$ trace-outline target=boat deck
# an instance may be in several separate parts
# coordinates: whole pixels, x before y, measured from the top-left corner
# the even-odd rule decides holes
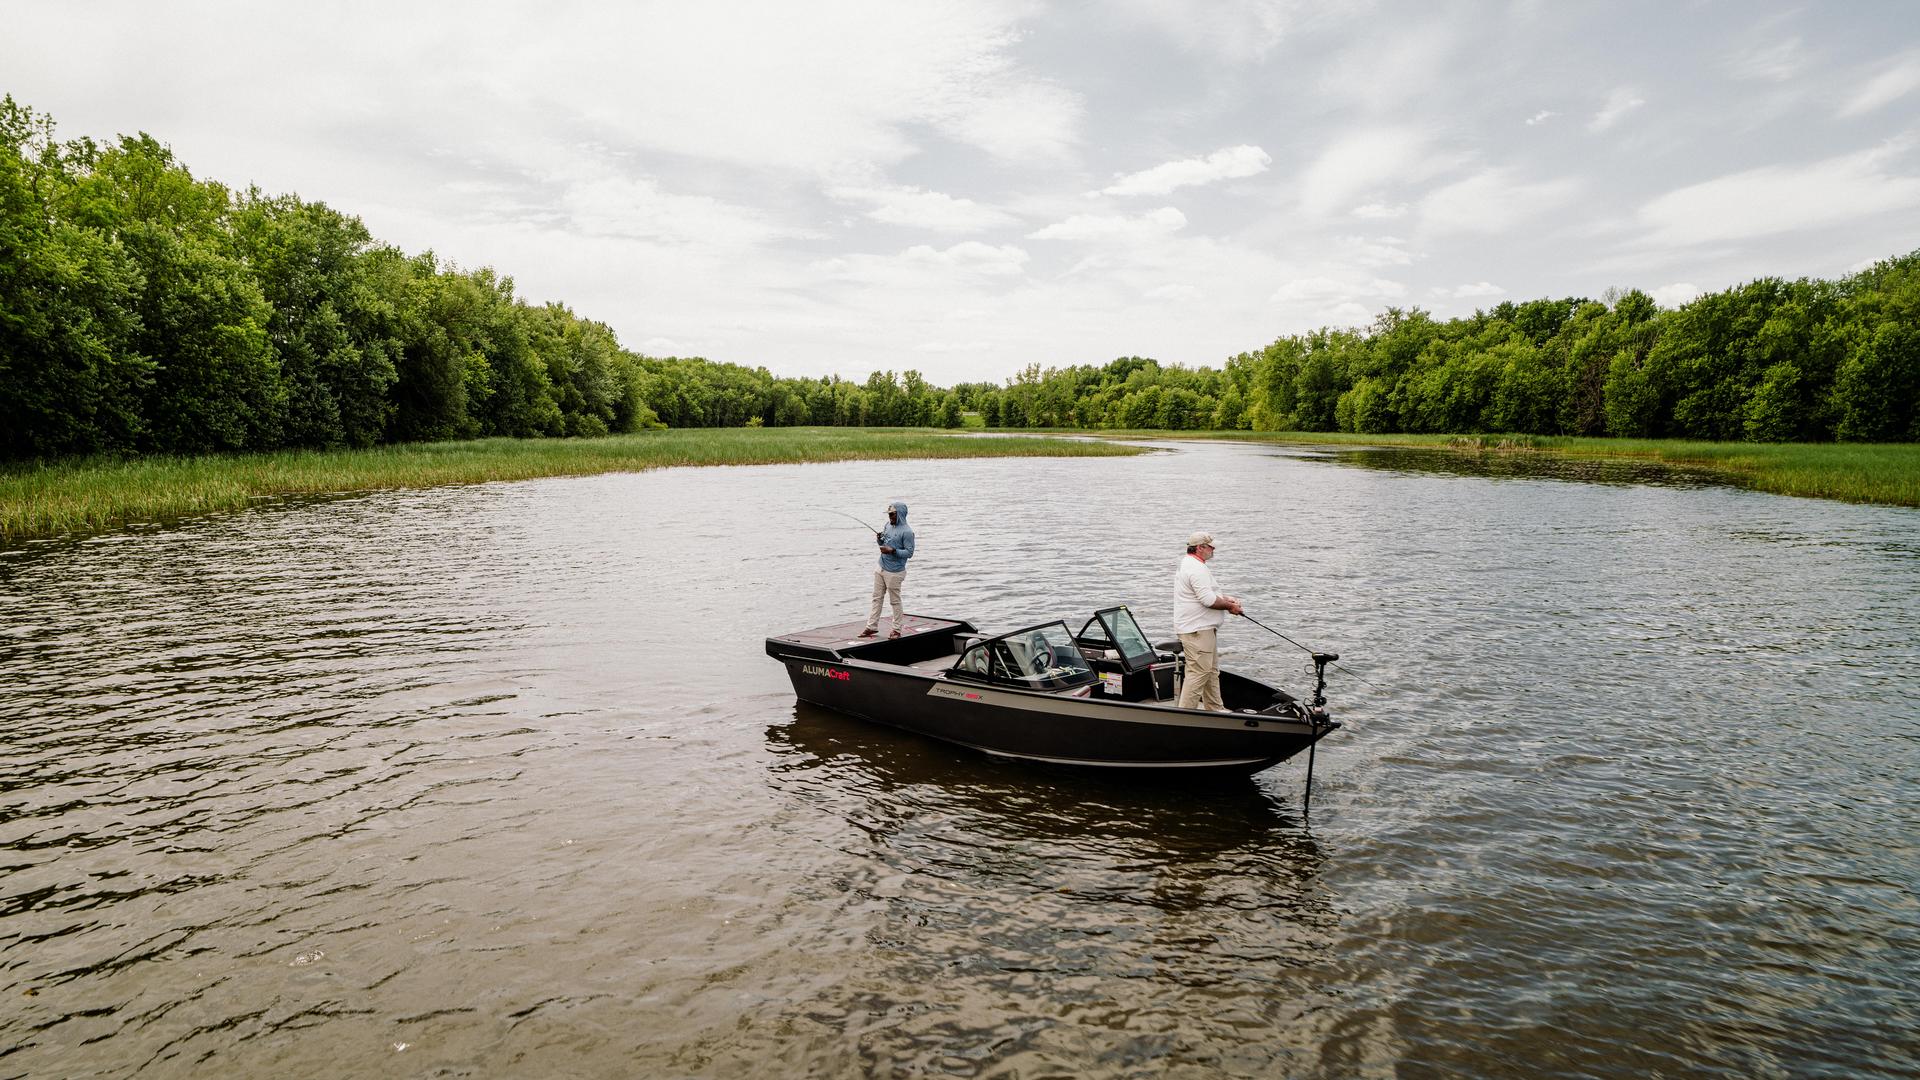
[[[895,628],[891,616],[881,618],[878,637],[864,639],[859,636],[866,624],[861,619],[778,635],[770,640],[801,646],[830,649],[840,652],[891,640],[888,635]],[[958,631],[971,629],[971,625],[960,621],[906,614],[899,624],[902,639],[931,634],[951,634]]]

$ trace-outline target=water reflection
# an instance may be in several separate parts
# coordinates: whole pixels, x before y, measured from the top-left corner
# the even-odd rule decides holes
[[[873,831],[884,831],[885,822],[917,821],[932,811],[952,815],[960,832],[991,842],[1022,846],[1040,845],[1071,859],[1174,871],[1195,863],[1253,853],[1270,861],[1292,887],[1309,882],[1322,858],[1313,838],[1258,778],[1242,776],[1207,777],[1160,773],[1111,774],[998,759],[795,701],[792,722],[768,727],[766,739],[775,756],[769,766],[775,781],[805,791],[855,797]]]
[[[1540,479],[1592,484],[1665,486],[1685,489],[1712,486],[1727,486],[1730,482],[1726,475],[1690,466],[1630,459],[1577,459],[1554,454],[1519,451],[1467,451],[1393,447],[1368,447],[1337,450],[1328,455],[1343,465],[1411,475],[1421,474],[1499,479]]]
[[[874,914],[863,957],[844,991],[823,994],[794,1015],[796,1022],[841,1024],[856,1016],[884,1018],[866,1026],[857,1063],[862,1070],[949,1071],[974,1054],[997,1062],[1054,1060],[1099,1030],[1114,1060],[1147,1064],[1179,1049],[1244,1043],[1235,1030],[1293,1015],[1328,992],[1305,972],[1325,963],[1339,920],[1318,880],[1326,855],[1265,785],[1252,778],[1200,783],[1090,774],[997,760],[804,704],[795,704],[791,721],[766,728],[771,782],[798,802],[847,823],[843,852],[851,861],[814,886],[821,897],[853,895]],[[1291,1048],[1240,1045],[1239,1055],[1268,1069],[1291,1060]]]

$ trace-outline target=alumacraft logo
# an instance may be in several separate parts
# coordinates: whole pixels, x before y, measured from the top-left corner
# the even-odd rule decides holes
[[[803,664],[801,668],[802,673],[817,676],[843,681],[849,681],[851,676],[849,671],[808,664]]]

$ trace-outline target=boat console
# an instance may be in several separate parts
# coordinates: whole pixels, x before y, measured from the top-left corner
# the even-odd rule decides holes
[[[1099,696],[1129,701],[1172,701],[1175,697],[1176,676],[1181,662],[1177,651],[1151,644],[1126,605],[1099,610],[1083,627],[1074,639],[1102,680],[1102,685],[1096,692]]]

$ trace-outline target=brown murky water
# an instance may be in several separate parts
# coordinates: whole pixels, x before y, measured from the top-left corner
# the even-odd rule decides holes
[[[1353,1076],[1909,1076],[1920,1074],[1920,863],[1913,796],[1920,776],[1920,515],[1711,488],[1437,473],[1427,458],[1348,459],[1233,445],[1187,445],[1153,458],[890,463],[690,470],[350,497],[0,555],[0,1076]],[[1347,726],[1318,755],[1312,819],[1300,815],[1302,763],[1208,786],[1093,777],[1000,763],[797,705],[761,638],[863,611],[871,544],[859,526],[816,508],[874,515],[895,494],[909,500],[922,548],[907,582],[910,609],[1003,628],[1125,600],[1159,637],[1179,539],[1196,526],[1221,536],[1219,575],[1262,621],[1344,656],[1329,697]],[[1299,652],[1242,622],[1222,637],[1226,663],[1298,689],[1308,670]]]

